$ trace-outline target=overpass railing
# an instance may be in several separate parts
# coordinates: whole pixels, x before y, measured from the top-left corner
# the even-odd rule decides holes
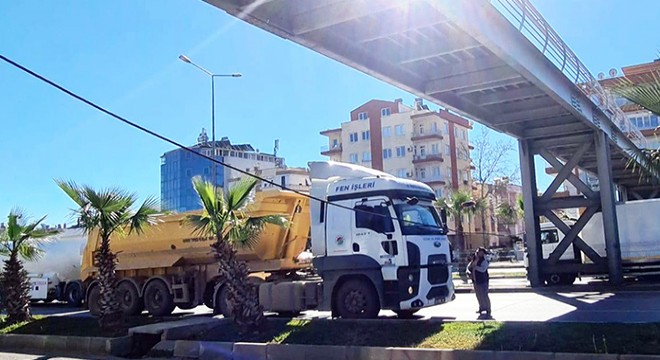
[[[557,33],[547,22],[536,8],[527,0],[490,0],[494,7],[506,18],[559,69],[569,79],[601,109],[620,130],[640,148],[646,148],[646,140],[637,127],[630,122],[623,111],[618,107],[612,94],[605,90]]]

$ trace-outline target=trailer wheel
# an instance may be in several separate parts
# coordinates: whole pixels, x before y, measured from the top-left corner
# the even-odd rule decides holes
[[[380,306],[378,296],[372,285],[366,281],[361,279],[352,279],[343,283],[338,290],[335,297],[337,313],[340,317],[348,319],[361,319],[376,318],[380,310]]]
[[[66,301],[68,306],[73,307],[80,307],[82,303],[84,297],[81,284],[77,282],[72,282],[66,287],[65,296]]]
[[[87,303],[89,311],[92,316],[97,317],[101,314],[101,309],[99,301],[100,301],[100,286],[96,285],[89,292],[87,299]]]
[[[214,315],[222,314],[226,318],[232,318],[232,312],[228,300],[228,287],[224,284],[216,294],[214,307],[213,310]]]
[[[409,309],[405,310],[396,310],[394,311],[400,319],[409,319],[413,318],[414,314],[418,312],[420,310],[418,309]]]
[[[131,283],[127,281],[123,281],[117,288],[117,298],[123,311],[125,315],[129,316],[133,316],[141,314],[144,308],[144,304],[140,298],[138,292],[137,288]]]
[[[149,283],[145,289],[144,298],[144,303],[145,307],[150,314],[154,316],[163,316],[171,314],[175,307],[173,297],[165,283],[160,280],[156,280]]]
[[[571,285],[573,284],[577,276],[576,274],[569,274],[565,273],[563,274],[553,274],[547,275],[545,279],[546,283],[548,286]]]

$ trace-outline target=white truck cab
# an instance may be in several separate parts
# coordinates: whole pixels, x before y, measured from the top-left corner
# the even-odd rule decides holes
[[[400,315],[410,315],[421,308],[451,301],[455,297],[451,274],[451,253],[444,223],[432,203],[435,199],[434,191],[425,184],[410,180],[397,178],[389,174],[355,165],[327,161],[310,163],[312,182],[312,196],[324,202],[313,200],[311,205],[313,265],[323,280],[323,298],[321,310],[332,310],[335,315],[343,317],[375,317],[380,309],[392,309]]]

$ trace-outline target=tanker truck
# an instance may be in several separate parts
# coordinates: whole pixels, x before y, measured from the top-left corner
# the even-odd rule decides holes
[[[82,284],[79,280],[83,250],[88,238],[81,228],[63,228],[60,232],[42,243],[41,248],[43,252],[42,256],[32,261],[23,261],[24,268],[28,273],[30,288],[29,296],[32,301],[39,301],[50,302],[55,300],[66,301],[73,306],[80,306],[83,298]]]
[[[356,165],[325,161],[310,163],[312,198],[291,191],[277,190],[257,192],[246,216],[281,215],[287,218],[288,226],[267,225],[253,249],[239,249],[238,256],[247,263],[253,281],[258,285],[259,301],[267,312],[293,314],[312,309],[332,312],[333,317],[354,318],[374,318],[381,309],[391,309],[401,316],[409,316],[421,308],[451,301],[455,297],[451,274],[451,252],[442,215],[433,207],[434,193],[427,185]],[[184,220],[186,213],[164,216],[159,224],[146,229],[145,233],[111,238],[111,249],[117,254],[118,298],[125,313],[129,315],[140,314],[145,308],[151,315],[160,316],[171,313],[175,307],[187,309],[203,304],[226,316],[231,314],[226,301],[227,291],[218,273],[218,266],[209,246],[215,239],[211,236],[199,236]],[[93,263],[93,253],[99,244],[97,234],[91,233],[84,251],[81,278],[90,312],[99,313],[99,287],[95,280],[97,269]]]

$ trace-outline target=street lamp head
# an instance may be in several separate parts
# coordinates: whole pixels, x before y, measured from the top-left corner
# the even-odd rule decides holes
[[[179,59],[184,62],[189,63],[189,64],[193,62],[186,56],[184,55],[179,55]]]
[[[231,74],[231,77],[242,77],[242,74],[240,73],[235,73]]]

